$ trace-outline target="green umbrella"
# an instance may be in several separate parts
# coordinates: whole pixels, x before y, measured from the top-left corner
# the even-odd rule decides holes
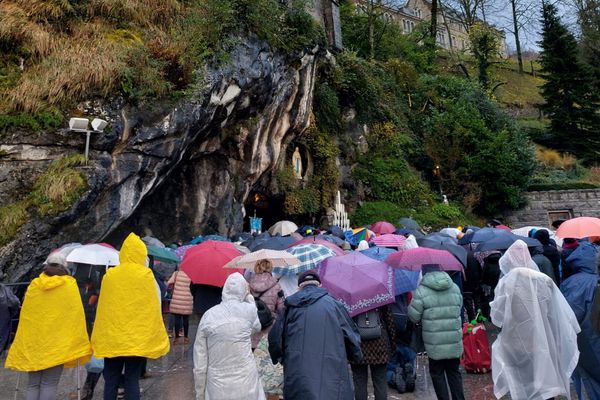
[[[147,245],[148,256],[153,258],[153,259],[164,263],[171,264],[178,264],[180,261],[179,257],[169,248],[163,248],[151,245]]]

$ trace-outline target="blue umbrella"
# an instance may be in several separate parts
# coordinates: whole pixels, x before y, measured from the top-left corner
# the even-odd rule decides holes
[[[395,288],[395,295],[397,295],[413,291],[418,287],[420,275],[420,271],[412,271],[395,268],[394,270]],[[394,250],[389,248],[379,247],[372,247],[359,252],[371,258],[379,261],[383,261],[392,253],[397,252]]]
[[[403,235],[405,236],[412,235],[416,238],[424,237],[425,235],[419,230],[404,228],[400,228],[395,231],[395,234]]]
[[[291,245],[297,241],[289,236],[281,237],[283,236],[276,236],[274,237],[260,239],[256,240],[249,245],[249,248],[252,252],[263,249],[278,250],[285,250]]]
[[[230,240],[229,239],[225,237],[220,235],[212,234],[213,235],[208,235],[204,237],[204,241],[206,241],[210,240],[217,241],[230,242]]]
[[[400,218],[397,225],[408,229],[421,230],[421,229],[420,225],[413,219],[404,217],[406,218]]]
[[[335,225],[332,225],[328,227],[327,232],[328,233],[342,239],[346,238],[345,237],[344,232],[339,226]]]

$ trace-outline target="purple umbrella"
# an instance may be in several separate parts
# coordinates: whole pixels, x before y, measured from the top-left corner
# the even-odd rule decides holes
[[[189,245],[185,245],[181,246],[174,250],[174,253],[181,259],[179,260],[183,260],[184,256],[187,251],[188,250],[193,247],[197,245],[194,244],[187,244]]]
[[[326,288],[332,296],[340,301],[348,311],[351,317],[359,314],[394,302],[394,273],[392,268],[381,262],[368,257],[358,252],[353,252],[346,255],[329,258],[321,263],[320,271],[322,286]]]

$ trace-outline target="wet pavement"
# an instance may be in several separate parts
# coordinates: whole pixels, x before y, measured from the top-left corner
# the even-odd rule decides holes
[[[149,360],[148,365],[148,370],[152,376],[140,381],[143,399],[179,400],[194,399],[192,344],[187,345],[174,345],[168,355],[158,360]],[[414,393],[400,394],[390,387],[387,399],[418,400],[436,399],[428,371],[427,358],[422,356],[418,360],[418,366],[416,388]],[[490,373],[479,375],[463,373],[463,378],[466,400],[489,400],[494,399],[492,378]],[[25,393],[27,377],[25,373],[19,373],[1,368],[0,373],[0,400],[25,399]],[[64,370],[59,386],[58,399],[76,399],[77,377],[76,370]],[[101,377],[94,395],[94,399],[102,399],[103,381]],[[197,321],[190,321],[190,338],[194,337]],[[85,379],[85,371],[82,367],[79,374],[82,386]],[[490,341],[495,340],[496,334],[494,330],[490,328]],[[19,391],[15,392],[18,378],[20,380]],[[4,364],[5,355],[0,361]],[[503,400],[510,399],[506,396]]]

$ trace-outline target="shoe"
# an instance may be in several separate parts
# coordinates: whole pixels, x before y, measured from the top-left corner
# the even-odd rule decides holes
[[[406,392],[406,383],[404,379],[404,372],[402,367],[398,366],[395,371],[394,378],[395,385],[398,392],[402,394]]]
[[[118,391],[117,395],[117,399],[124,399],[125,395],[125,390],[123,388],[119,388]]]
[[[143,379],[147,379],[155,376],[154,375],[154,374],[147,372],[146,372],[139,378]]]
[[[415,388],[416,375],[414,369],[414,367],[412,363],[406,363],[404,367],[404,379],[406,386],[406,392],[414,392]]]
[[[188,344],[190,343],[190,339],[187,337],[186,336],[183,340],[183,344]]]

